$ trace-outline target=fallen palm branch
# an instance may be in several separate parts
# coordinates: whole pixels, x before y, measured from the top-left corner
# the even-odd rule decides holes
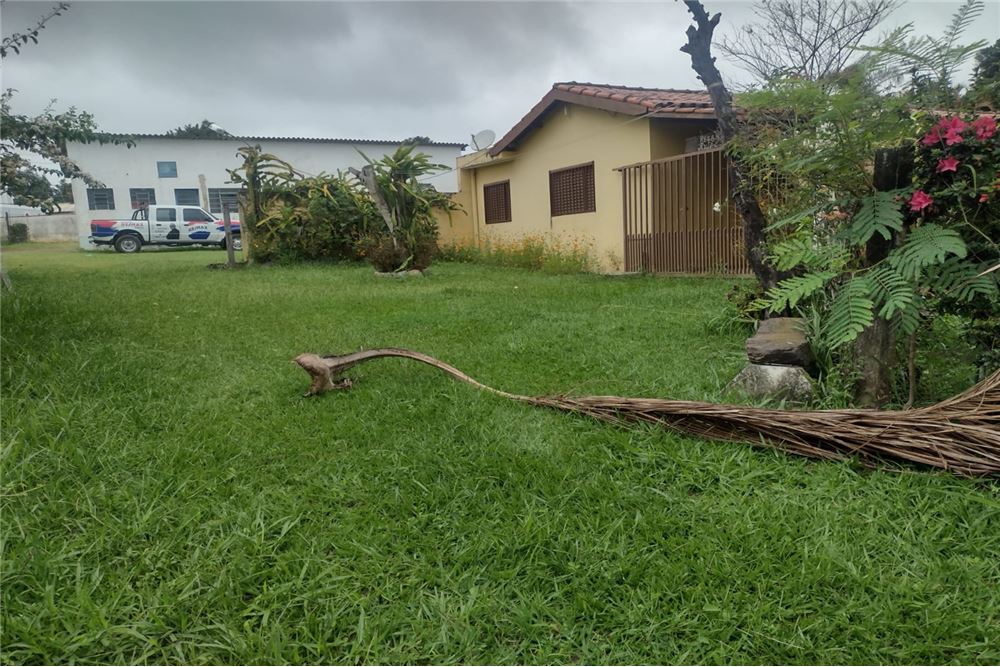
[[[888,467],[902,463],[925,465],[968,477],[1000,477],[1000,370],[959,396],[923,408],[898,411],[844,410],[781,410],[687,401],[609,396],[552,396],[534,397],[508,393],[482,384],[456,368],[427,355],[406,349],[383,348],[342,355],[322,356],[304,353],[294,360],[313,377],[307,396],[350,387],[352,382],[340,374],[362,361],[385,357],[403,357],[423,362],[475,387],[512,400],[581,414],[612,423],[648,422],[703,438],[768,446],[796,455],[829,460],[855,459],[867,467]]]

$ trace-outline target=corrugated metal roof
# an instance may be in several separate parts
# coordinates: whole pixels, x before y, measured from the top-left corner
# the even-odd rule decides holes
[[[332,143],[356,145],[389,144],[402,144],[402,140],[374,139],[320,138],[316,137],[266,136],[233,135],[225,137],[177,137],[166,134],[148,133],[112,133],[112,136],[123,138],[146,139],[167,139],[193,141],[212,140],[239,141],[243,142],[266,141],[278,141],[312,143]],[[466,143],[432,141],[428,143],[418,145],[441,146],[448,146],[464,148]]]

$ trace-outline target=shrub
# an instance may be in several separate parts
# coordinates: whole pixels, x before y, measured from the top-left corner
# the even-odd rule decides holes
[[[377,271],[387,273],[409,270],[424,270],[429,267],[437,253],[437,245],[432,237],[424,237],[407,244],[396,242],[394,245],[392,236],[385,234],[371,234],[360,241],[358,245],[359,255],[371,263]]]
[[[379,160],[373,160],[362,154],[369,163],[362,171],[351,170],[364,182],[370,193],[384,204],[383,229],[367,239],[363,245],[369,260],[381,271],[395,271],[427,268],[436,253],[437,224],[433,209],[442,209],[449,212],[458,208],[447,194],[439,192],[431,185],[420,182],[420,177],[446,170],[447,166],[431,163],[428,155],[415,151],[415,145],[402,145],[393,155],[387,155]],[[399,261],[396,267],[388,268],[392,263]],[[376,256],[382,265],[375,263]]]
[[[12,223],[9,228],[9,234],[8,239],[10,244],[27,242],[29,239],[29,233],[27,224],[23,223]]]
[[[369,234],[378,217],[370,198],[356,183],[340,176],[320,176],[302,179],[286,187],[269,190],[263,194],[263,216],[253,235],[254,255],[258,261],[289,262],[305,260],[344,260],[359,259],[359,242]]]

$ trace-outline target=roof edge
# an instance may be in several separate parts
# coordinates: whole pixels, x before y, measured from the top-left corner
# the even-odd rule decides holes
[[[163,139],[183,141],[239,141],[243,142],[258,141],[277,141],[311,143],[330,143],[354,145],[391,144],[403,144],[403,140],[377,139],[359,139],[339,138],[305,137],[261,136],[238,135],[211,137],[178,137],[160,133],[132,133],[112,132],[107,134],[115,138],[154,139]],[[418,146],[444,146],[465,148],[468,144],[460,142],[431,141],[427,143],[419,143]]]
[[[667,118],[692,118],[690,114],[671,114],[669,109],[652,109],[640,103],[614,99],[609,96],[594,96],[566,90],[575,86],[605,87],[625,90],[679,93],[705,93],[702,90],[643,88],[602,84],[594,84],[575,82],[556,82],[541,100],[516,124],[498,141],[489,150],[489,156],[495,156],[512,147],[535,128],[542,118],[554,104],[561,102],[634,116],[644,116]],[[713,109],[712,113],[699,114],[697,118],[713,121],[716,117]]]

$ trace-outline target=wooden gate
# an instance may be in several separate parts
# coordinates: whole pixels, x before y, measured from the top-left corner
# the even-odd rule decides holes
[[[750,269],[745,257],[742,227],[729,199],[728,160],[720,148],[619,167],[622,177],[624,236],[624,263],[626,271],[644,271],[662,273],[719,274],[749,274]]]

